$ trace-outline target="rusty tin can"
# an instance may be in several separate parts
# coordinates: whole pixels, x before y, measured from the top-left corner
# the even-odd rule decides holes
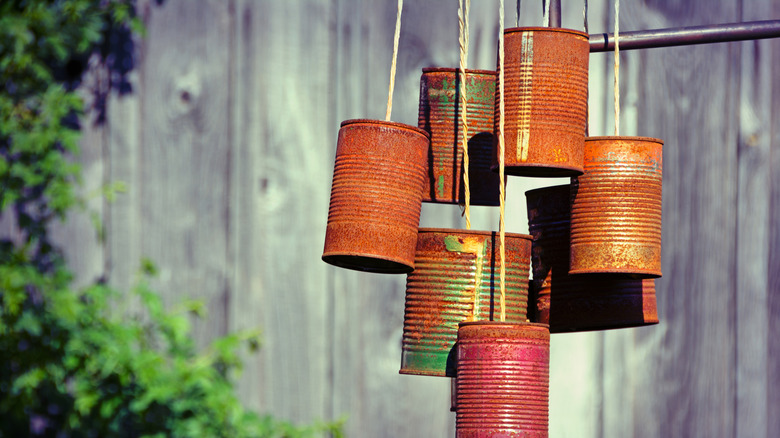
[[[534,237],[532,248],[532,269],[533,277],[529,293],[529,312],[533,321],[549,324],[551,333],[611,329],[633,327],[658,323],[657,306],[653,279],[633,279],[609,274],[599,275],[569,275],[570,184],[532,190],[526,193],[530,234]]]
[[[324,250],[322,258],[325,262],[344,268],[379,273],[407,273],[413,270],[422,199],[422,188],[429,145],[429,134],[419,128],[398,123],[372,120],[348,120],[340,124]]]
[[[548,436],[550,334],[547,325],[530,323],[518,324],[491,322],[469,322],[460,324],[457,346],[457,395],[456,434],[457,438],[512,437],[540,438]]]
[[[587,33],[568,29],[528,27],[505,29],[505,118],[504,122],[505,172],[510,175],[545,177],[575,176],[583,173],[583,149],[586,127],[589,43]],[[498,134],[500,96],[497,88],[494,132]],[[495,146],[493,169],[497,169],[499,148]]]
[[[454,376],[454,345],[457,339],[458,323],[465,321],[488,321],[500,318],[500,246],[498,232],[423,228],[419,231],[415,261],[415,270],[407,276],[406,299],[400,373],[437,376]],[[528,279],[531,245],[531,235],[507,233],[505,237],[506,320],[510,322],[527,322]]]
[[[636,278],[661,277],[662,156],[663,141],[654,138],[640,137],[589,137],[585,145],[585,174],[572,179],[571,196],[571,223],[570,274],[614,273],[628,274]]]
[[[421,79],[418,126],[430,133],[431,143],[422,201],[438,203],[464,203],[463,166],[463,117],[461,105],[461,79],[460,70],[452,68],[424,68]],[[493,156],[493,134],[495,98],[496,72],[484,70],[466,70],[465,77],[467,101],[466,110],[466,120],[468,135],[470,205],[499,206],[499,176],[490,169]]]

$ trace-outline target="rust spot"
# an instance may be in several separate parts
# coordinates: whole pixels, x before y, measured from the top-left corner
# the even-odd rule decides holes
[[[465,202],[465,192],[463,184],[463,115],[460,96],[460,76],[458,68],[424,68],[421,79],[418,126],[431,134],[431,145],[424,185],[423,201],[427,202],[456,204]],[[469,161],[470,205],[499,206],[499,177],[490,168],[493,151],[494,100],[495,96],[496,72],[483,70],[466,70],[467,116]]]
[[[549,324],[551,333],[608,329],[640,326],[658,323],[658,318],[654,283],[653,279],[635,279],[613,274],[597,275],[569,275],[569,251],[571,215],[570,202],[571,189],[569,184],[533,190],[526,192],[530,232],[534,238],[532,252],[532,265],[533,279],[531,283],[529,303],[533,321]]]
[[[505,170],[508,175],[539,176],[575,176],[583,172],[582,151],[585,136],[587,97],[589,45],[587,34],[569,29],[528,27],[505,29],[505,121],[504,125],[505,155]],[[492,169],[498,170],[498,148],[495,146]],[[497,91],[495,114],[499,113],[500,97]],[[494,132],[498,132],[499,117],[495,116]]]
[[[322,259],[328,263],[344,268],[381,273],[407,273],[413,269],[422,198],[422,186],[429,143],[428,134],[420,129],[399,123],[368,120],[351,120],[343,122],[339,132],[324,249]]]

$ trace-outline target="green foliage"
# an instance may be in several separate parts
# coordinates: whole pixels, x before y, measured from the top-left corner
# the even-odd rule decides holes
[[[189,303],[177,312],[166,312],[158,295],[148,289],[142,280],[133,292],[141,299],[143,312],[133,318],[111,310],[128,308],[120,295],[108,287],[98,284],[77,292],[69,289],[70,275],[62,269],[46,275],[24,260],[20,253],[4,252],[0,264],[0,396],[0,437],[38,436],[79,437],[315,437],[326,433],[342,437],[341,424],[318,424],[302,427],[246,411],[235,396],[231,380],[241,368],[239,349],[245,345],[253,352],[259,348],[258,333],[238,333],[217,339],[203,352],[197,354],[189,332],[189,314],[202,308],[196,303]]]
[[[83,112],[83,102],[72,89],[72,79],[80,77],[79,60],[91,53],[113,26],[140,27],[140,22],[134,16],[134,9],[129,1],[59,0],[28,1],[13,0],[0,3],[0,86],[4,91],[0,96],[0,184],[4,188],[0,193],[0,212],[14,206],[25,239],[32,244],[45,246],[37,249],[46,251],[46,226],[51,219],[64,216],[65,212],[77,202],[72,185],[78,179],[79,167],[66,157],[78,153],[79,130],[76,117]]]
[[[239,333],[218,339],[206,350],[198,353],[189,332],[190,316],[204,311],[199,303],[185,303],[178,311],[166,311],[158,295],[147,288],[146,279],[156,272],[152,263],[145,259],[139,281],[130,298],[100,283],[75,292],[71,285],[71,276],[46,234],[49,223],[81,203],[73,187],[79,181],[79,168],[71,159],[79,151],[79,120],[84,104],[75,90],[87,59],[114,29],[142,31],[131,0],[5,0],[0,3],[0,117],[0,214],[13,216],[22,236],[0,241],[0,437],[37,436],[80,437],[294,437],[317,436],[327,433],[341,437],[340,424],[321,424],[299,427],[245,410],[235,396],[231,380],[241,370],[240,349],[246,346],[253,352],[259,348],[258,333]],[[127,301],[135,296],[142,310],[136,315],[111,310],[129,308]],[[121,184],[110,184],[101,193],[108,198],[125,189]]]
[[[6,356],[0,363],[0,410],[3,414],[0,431],[2,437],[59,435],[78,437],[128,436],[169,437],[295,437],[316,436],[328,431],[340,436],[339,425],[323,424],[301,428],[244,410],[234,394],[230,377],[240,370],[239,347],[246,346],[255,351],[259,346],[258,333],[239,333],[218,339],[203,352],[197,353],[189,331],[189,315],[201,308],[195,303],[187,303],[177,311],[166,312],[158,295],[149,290],[143,276],[134,291],[145,311],[135,317],[111,312],[112,308],[128,308],[119,294],[100,283],[77,292],[69,289],[70,276],[62,269],[50,274],[41,273],[19,253],[6,249],[0,263],[0,349]]]

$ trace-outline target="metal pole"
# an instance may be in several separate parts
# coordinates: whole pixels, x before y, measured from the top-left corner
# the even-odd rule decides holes
[[[639,31],[620,32],[620,50],[629,50],[713,43],[774,38],[780,37],[780,20],[761,21],[699,26]],[[590,52],[602,52],[614,50],[614,34],[603,33],[589,35]]]
[[[562,26],[561,21],[562,23],[561,16],[561,0],[551,0],[550,2],[549,21],[548,26],[554,28],[559,28]]]

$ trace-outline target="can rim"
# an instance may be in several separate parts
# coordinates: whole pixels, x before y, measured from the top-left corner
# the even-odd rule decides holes
[[[583,37],[587,42],[589,35],[583,31],[575,30],[577,29],[544,27],[536,26],[530,27],[520,27],[504,28],[504,34],[523,32],[533,31],[534,32],[551,32],[568,33]]]
[[[459,327],[474,326],[483,326],[506,327],[510,328],[513,327],[528,327],[549,328],[549,324],[542,323],[536,322],[514,322],[483,320],[478,321],[465,321],[458,323]]]
[[[570,269],[568,273],[571,275],[581,276],[596,274],[602,274],[619,275],[625,278],[642,279],[653,279],[662,277],[662,271],[657,269],[646,269],[634,267],[626,267],[624,268],[592,268]]]
[[[341,122],[340,127],[343,128],[352,125],[377,125],[385,127],[406,130],[423,135],[426,139],[430,140],[430,134],[426,131],[418,127],[398,122],[372,119],[349,119]]]
[[[461,68],[443,67],[423,67],[422,70],[423,74],[428,73],[452,73],[459,72]],[[471,69],[466,69],[466,74],[480,74],[493,76],[497,76],[497,71],[493,70]]]
[[[571,183],[565,184],[550,186],[542,187],[534,189],[528,190],[525,193],[526,197],[531,196],[536,196],[540,193],[548,191],[554,191],[559,190],[563,191],[564,187],[565,188],[570,191],[571,185]]]
[[[418,235],[423,232],[428,233],[446,233],[451,234],[455,233],[466,234],[471,234],[483,236],[490,236],[494,233],[498,234],[498,231],[474,230],[458,229],[438,228],[434,228],[424,227],[418,229]],[[517,233],[505,233],[505,237],[511,237],[523,239],[528,240],[533,240],[533,236],[527,234]]]
[[[642,136],[589,136],[585,137],[585,141],[603,141],[616,140],[629,141],[646,142],[657,143],[664,146],[664,141],[660,139],[652,137]]]

